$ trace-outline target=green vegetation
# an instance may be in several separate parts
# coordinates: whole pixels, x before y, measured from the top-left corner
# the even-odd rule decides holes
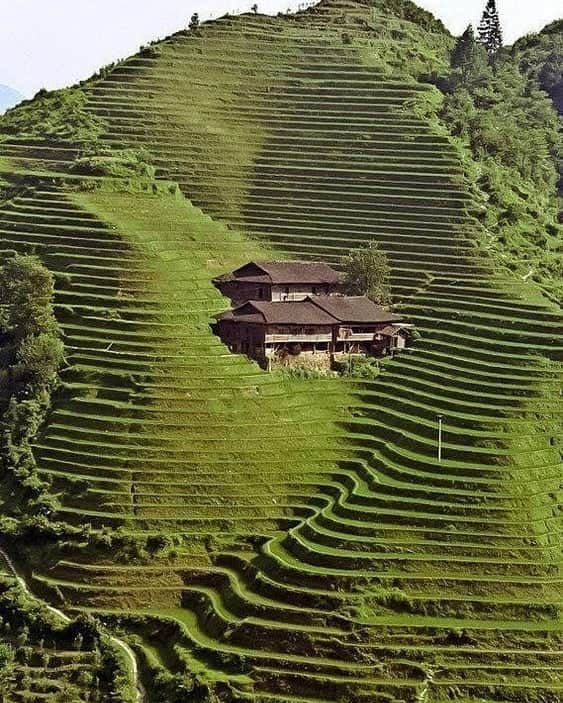
[[[390,302],[390,277],[391,273],[385,252],[380,249],[377,242],[372,242],[359,249],[353,250],[341,260],[341,264],[344,274],[344,282],[348,295],[365,295],[378,304],[383,305]]]
[[[190,19],[189,26],[189,30],[193,32],[197,32],[198,28],[199,28],[200,22],[198,13],[194,13],[191,17]]]
[[[0,376],[0,387],[3,409],[0,425],[0,446],[3,468],[3,490],[10,499],[8,514],[51,514],[57,503],[49,493],[49,484],[39,477],[31,443],[45,419],[51,403],[51,395],[58,383],[58,370],[63,360],[64,350],[59,327],[53,311],[54,279],[38,258],[18,255],[8,259],[0,270],[0,299],[3,303],[0,313],[0,352],[4,367]]]
[[[141,178],[153,180],[155,175],[155,170],[150,161],[150,155],[142,149],[130,149],[118,150],[106,148],[98,148],[97,153],[88,155],[83,152],[81,157],[76,159],[72,165],[72,172],[80,175],[103,176],[114,178],[129,178],[137,179]]]
[[[563,114],[563,20],[558,20],[545,27],[540,33],[526,36],[516,42],[510,49],[512,60],[518,63],[521,71],[530,78],[533,82],[550,95],[559,114]]]
[[[339,373],[346,377],[361,379],[374,380],[380,375],[383,362],[377,359],[351,355],[351,357],[345,361],[337,362],[336,369]]]
[[[45,334],[57,334],[57,323],[53,312],[54,280],[52,274],[45,268],[37,257],[16,256],[8,260],[0,270],[0,297],[2,304],[0,315],[1,332],[16,348],[24,339]]]
[[[563,151],[561,120],[536,79],[522,72],[510,51],[496,52],[494,66],[487,66],[485,54],[469,27],[451,52],[451,72],[435,81],[446,95],[439,115],[451,131],[470,150],[473,162],[466,166],[482,204],[478,217],[490,237],[489,246],[495,251],[499,261],[521,276],[536,281],[556,299],[561,299],[563,274],[562,228],[558,220],[561,205],[557,191]]]
[[[84,142],[94,142],[101,136],[103,129],[101,120],[86,110],[86,96],[80,90],[69,89],[52,92],[40,91],[33,100],[23,101],[17,108],[10,111],[2,118],[2,130],[5,135],[16,135],[21,139],[45,138],[50,141],[59,142],[77,141]]]
[[[40,134],[47,102],[62,98],[43,95],[0,121],[1,259],[55,285],[53,308],[66,348],[48,413],[13,440],[9,456],[25,456],[25,473],[8,468],[1,496],[3,537],[34,591],[69,614],[97,617],[134,647],[150,700],[240,703],[433,702],[558,703],[562,693],[561,390],[563,350],[561,310],[537,283],[556,297],[556,115],[532,75],[511,64],[510,50],[498,52],[493,70],[468,32],[449,61],[455,42],[429,14],[404,1],[326,0],[298,15],[226,17],[174,35],[69,92],[69,139]],[[243,356],[230,354],[208,327],[213,315],[229,306],[210,281],[247,260],[286,257],[339,263],[343,257],[372,243],[387,257],[393,302],[422,332],[412,349],[381,364],[350,359],[342,376],[323,378],[264,372]],[[23,384],[48,377],[52,346],[39,342],[39,327],[21,349],[15,314],[33,325],[45,306],[18,285],[23,309],[2,314],[7,365],[38,369]],[[1,656],[8,679],[20,647],[11,634],[0,631]],[[495,122],[505,109],[515,112],[514,124],[502,119],[495,142]],[[443,461],[437,458],[438,413],[443,425]],[[519,160],[505,149],[504,139],[523,148]],[[532,162],[526,139],[544,146]],[[52,288],[36,288],[48,307]],[[32,657],[41,652],[39,639],[31,638]]]
[[[23,592],[9,573],[3,570],[0,575],[0,695],[3,701],[44,701],[48,703],[101,703],[111,700],[117,703],[130,703],[131,696],[123,682],[123,674],[118,656],[104,640],[92,618],[82,615],[67,623]]]
[[[493,60],[503,45],[503,34],[498,11],[496,5],[496,0],[488,0],[479,27],[479,40],[485,48],[489,57]]]
[[[484,77],[487,72],[487,56],[485,47],[475,40],[473,28],[470,24],[465,31],[458,39],[452,51],[450,63],[453,70],[459,72],[455,75],[454,84],[465,86],[475,81],[481,80],[484,82]]]

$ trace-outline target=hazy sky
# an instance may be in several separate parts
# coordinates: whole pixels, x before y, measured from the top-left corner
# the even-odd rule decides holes
[[[7,84],[30,96],[42,87],[55,88],[71,84],[92,74],[101,66],[134,53],[140,45],[156,38],[165,36],[183,27],[193,12],[198,12],[202,18],[219,16],[227,12],[248,11],[255,0],[0,0],[0,84]],[[550,21],[563,16],[561,0],[498,0],[508,42],[530,31],[538,30]],[[419,0],[418,4],[432,11],[445,22],[452,32],[460,33],[469,22],[477,23],[486,0]],[[303,0],[256,0],[261,12],[274,12],[294,9],[303,4]]]

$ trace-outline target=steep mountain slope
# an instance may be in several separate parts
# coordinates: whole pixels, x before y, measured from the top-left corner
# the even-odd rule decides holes
[[[438,91],[410,75],[442,67],[452,40],[436,22],[407,2],[330,2],[292,17],[228,17],[155,45],[53,104],[47,141],[25,113],[10,118],[0,157],[7,198],[0,215],[3,251],[37,251],[59,276],[57,307],[66,336],[68,368],[63,372],[64,386],[35,448],[38,470],[59,497],[58,518],[73,525],[92,524],[83,544],[25,552],[35,587],[72,610],[92,610],[131,635],[146,669],[179,674],[168,686],[192,686],[193,700],[281,701],[558,701],[563,687],[561,600],[561,373],[563,317],[533,286],[494,266],[464,173],[462,154],[434,122]],[[209,283],[214,274],[252,257],[279,255],[335,261],[350,247],[375,238],[389,254],[397,305],[417,323],[422,335],[413,351],[387,364],[378,380],[287,381],[227,352],[207,327],[211,315],[227,305]],[[444,461],[436,460],[437,414],[445,416]],[[167,688],[153,677],[153,700],[173,700]]]
[[[546,26],[541,32],[524,37],[516,42],[511,49],[512,54],[522,70],[536,80],[541,87],[550,95],[559,113],[563,115],[563,20],[558,20]]]
[[[452,57],[452,68],[431,78],[446,93],[439,115],[472,156],[467,162],[475,196],[484,204],[478,216],[489,236],[491,254],[524,280],[531,279],[542,287],[546,295],[560,303],[563,298],[563,238],[561,188],[563,141],[563,117],[554,109],[563,58],[558,23],[553,23],[542,34],[525,37],[512,47],[502,49],[491,66],[482,48],[469,37],[460,38]],[[464,65],[459,53],[465,42],[469,42],[471,60]]]

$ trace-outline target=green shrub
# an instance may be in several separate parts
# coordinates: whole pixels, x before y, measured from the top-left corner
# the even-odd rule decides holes
[[[85,108],[87,99],[83,92],[75,88],[49,92],[42,90],[31,100],[22,102],[17,108],[9,111],[0,119],[0,133],[11,135],[16,135],[20,138],[48,138],[52,141],[74,141],[79,142],[96,141],[104,130],[104,122]]]
[[[191,17],[188,26],[190,31],[197,34],[200,26],[200,19],[198,13],[194,13]]]
[[[152,179],[155,177],[155,168],[148,161],[148,155],[145,151],[131,149],[107,153],[87,155],[76,160],[72,165],[71,170],[77,174],[103,177],[126,178],[134,176]]]
[[[302,381],[307,380],[313,380],[326,379],[331,377],[331,374],[325,370],[307,367],[308,366],[293,365],[276,369],[275,373],[282,377],[282,379],[289,380],[298,380]]]
[[[27,337],[44,333],[51,334],[58,329],[53,310],[54,282],[53,276],[37,257],[16,255],[6,261],[0,271],[0,299],[4,303],[0,311],[0,330],[11,335],[17,340]]]
[[[353,378],[370,380],[377,378],[380,374],[380,363],[378,359],[356,355],[351,355],[349,359],[334,362],[333,368],[342,376]]]
[[[162,534],[149,536],[146,541],[146,549],[150,554],[154,554],[162,551],[171,546],[172,542],[169,536]]]
[[[42,333],[35,336],[29,336],[22,340],[17,353],[17,360],[24,366],[26,375],[31,384],[46,384],[50,386],[55,383],[57,372],[64,359],[64,346],[61,340],[55,333]]]
[[[159,46],[150,44],[152,45],[141,46],[140,48],[139,55],[144,58],[158,58],[161,54],[161,50]]]
[[[377,242],[371,242],[360,248],[352,250],[348,255],[342,258],[341,265],[344,272],[344,284],[349,295],[366,296],[379,305],[390,302],[390,268],[386,254],[379,246]]]
[[[9,694],[14,683],[15,667],[15,652],[13,648],[10,644],[2,642],[0,645],[0,697]]]
[[[5,343],[8,372],[2,393],[9,398],[0,422],[0,455],[2,459],[3,477],[12,494],[9,508],[16,515],[27,514],[33,516],[50,515],[58,509],[58,502],[49,492],[49,484],[39,478],[31,445],[43,422],[50,405],[52,393],[58,383],[58,370],[64,359],[64,350],[53,308],[54,279],[38,258],[17,256],[8,260],[0,270],[0,297],[6,305],[1,309],[0,328]]]

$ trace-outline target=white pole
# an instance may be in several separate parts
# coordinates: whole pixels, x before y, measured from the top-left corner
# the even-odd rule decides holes
[[[441,463],[442,461],[442,443],[443,419],[443,415],[439,414],[438,419],[439,426],[438,427],[438,462]]]

